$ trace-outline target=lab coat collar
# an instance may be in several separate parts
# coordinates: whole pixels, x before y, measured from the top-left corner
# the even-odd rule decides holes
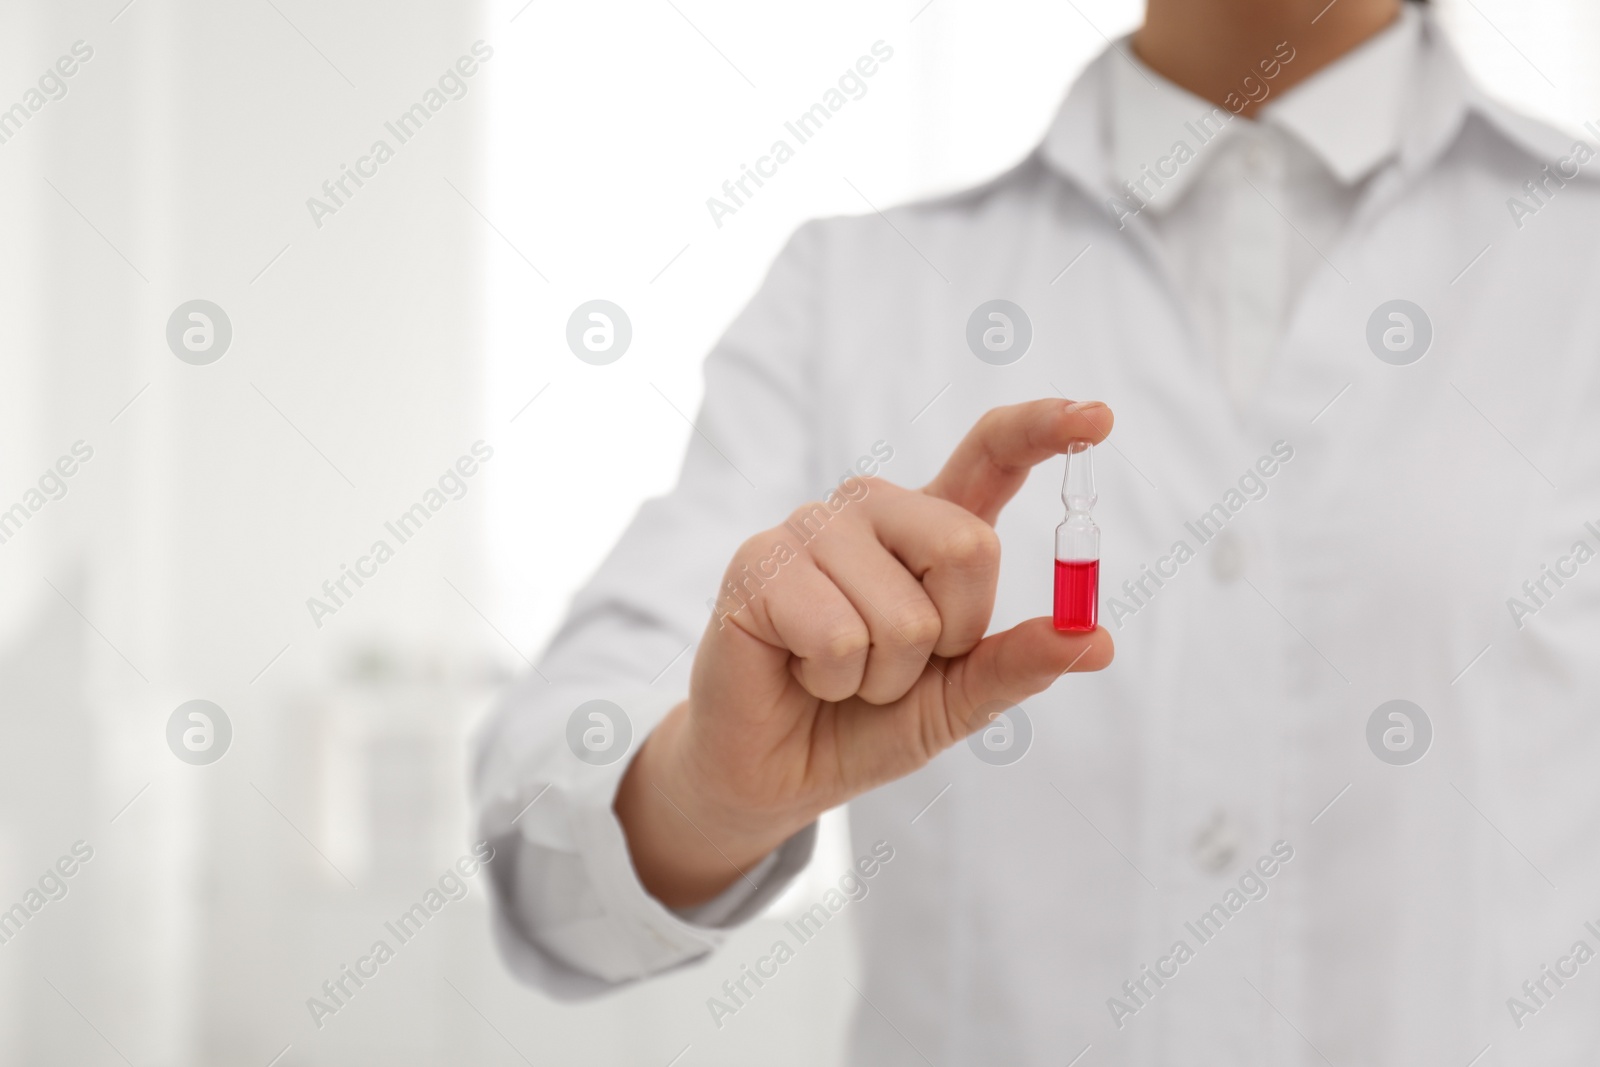
[[[1394,23],[1288,92],[1270,98],[1256,123],[1235,118],[1232,111],[1202,99],[1156,73],[1135,56],[1129,38],[1119,48],[1121,61],[1109,67],[1110,93],[1106,108],[1113,182],[1134,181],[1145,206],[1159,215],[1177,203],[1214,155],[1216,146],[1251,125],[1271,125],[1284,130],[1307,146],[1343,185],[1356,184],[1399,150],[1404,97],[1416,67],[1422,16],[1413,5],[1404,5]],[[1180,141],[1197,155],[1191,162],[1173,168],[1170,162]],[[1258,74],[1253,81],[1272,92],[1272,79]],[[1285,59],[1282,52],[1264,60],[1276,66]],[[1291,41],[1279,47],[1292,50]]]
[[[1397,159],[1402,178],[1420,174],[1457,140],[1469,115],[1478,116],[1502,138],[1542,163],[1570,152],[1572,140],[1549,127],[1522,116],[1489,99],[1469,77],[1432,13],[1407,3],[1397,24],[1285,95],[1277,106],[1262,109],[1316,152],[1342,181],[1359,181],[1387,159]],[[1157,95],[1157,124],[1169,131],[1208,112],[1215,106],[1152,74],[1153,86],[1145,82],[1131,51],[1131,36],[1120,39],[1093,60],[1069,92],[1038,150],[1042,160],[1115,216],[1123,209],[1108,198],[1127,197],[1114,140],[1116,96],[1132,79]],[[1365,134],[1339,119],[1335,106],[1351,92],[1366,94],[1349,80],[1370,73],[1369,68],[1385,70],[1385,92],[1393,92],[1392,121],[1367,128]],[[1155,204],[1173,204],[1198,167],[1179,167],[1177,180],[1168,180]],[[1173,147],[1169,141],[1149,161],[1167,153]],[[1393,82],[1397,66],[1403,77]]]
[[[1346,186],[1357,183],[1398,152],[1402,141],[1405,100],[1423,66],[1419,52],[1423,17],[1414,4],[1403,4],[1398,18],[1389,27],[1263,107],[1261,121],[1287,130],[1314,152],[1337,179]]]
[[[1213,104],[1161,76],[1135,56],[1130,36],[1116,45],[1119,54],[1107,68],[1108,98],[1104,107],[1107,123],[1106,139],[1112,184],[1134,183],[1145,207],[1159,214],[1181,201],[1188,188],[1209,163],[1218,145],[1236,135],[1241,121],[1226,109]],[[1195,158],[1178,166],[1172,163],[1180,146],[1195,153]]]

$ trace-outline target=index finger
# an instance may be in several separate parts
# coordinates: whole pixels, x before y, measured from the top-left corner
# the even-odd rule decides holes
[[[1033,465],[1065,452],[1072,441],[1103,442],[1114,424],[1111,410],[1103,402],[1045,399],[991,409],[983,415],[956,448],[939,474],[922,491],[959,505],[992,525],[1003,507],[1021,487]]]

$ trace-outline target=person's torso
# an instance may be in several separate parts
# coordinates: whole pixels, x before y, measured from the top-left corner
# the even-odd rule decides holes
[[[1096,454],[1102,622],[1117,640],[1117,661],[1101,675],[1073,675],[1021,706],[1032,733],[1020,758],[959,744],[921,772],[851,804],[857,842],[891,841],[898,857],[861,911],[872,1005],[855,1023],[856,1063],[1065,1063],[1092,1044],[1087,1064],[1464,1063],[1492,1043],[1482,1063],[1543,1061],[1600,1043],[1600,965],[1583,970],[1515,1026],[1506,1003],[1522,986],[1600,924],[1600,859],[1590,829],[1600,810],[1600,734],[1589,706],[1600,689],[1600,564],[1574,558],[1578,541],[1600,552],[1595,310],[1600,194],[1574,181],[1517,229],[1505,200],[1539,169],[1472,120],[1446,159],[1416,182],[1386,187],[1303,287],[1255,403],[1237,411],[1139,232],[1118,228],[1037,159],[979,194],[824,227],[817,430],[824,481],[881,438],[895,449],[881,476],[908,486],[927,482],[971,423],[991,406],[1058,394],[1109,402],[1117,429]],[[1044,464],[1000,519],[1004,558],[993,628],[1048,613],[1061,465]],[[1032,332],[1025,355],[972,348],[969,320],[993,299],[1020,306]],[[1369,718],[1394,699],[1414,702],[1432,726],[1401,735],[1369,742]],[[1240,883],[1277,842],[1293,856]],[[1538,586],[1544,563],[1572,574]]]

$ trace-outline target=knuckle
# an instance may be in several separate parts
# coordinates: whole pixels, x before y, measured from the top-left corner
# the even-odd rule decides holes
[[[792,511],[788,517],[787,527],[803,537],[816,536],[837,514],[822,500],[813,500],[801,505]]]
[[[939,558],[954,567],[965,570],[989,570],[998,566],[1001,553],[1000,539],[994,529],[982,522],[970,522],[955,526],[943,536],[938,548]]]
[[[867,651],[869,644],[869,636],[864,626],[859,624],[841,623],[830,626],[821,636],[819,658],[831,662],[848,662],[861,656]]]
[[[937,641],[942,629],[942,621],[937,611],[930,602],[924,602],[898,608],[890,617],[892,625],[906,640],[919,647],[930,646]]]
[[[737,569],[740,565],[750,563],[770,553],[773,540],[773,531],[763,531],[749,537],[742,542],[735,551],[730,569]]]
[[[818,509],[826,512],[826,506],[818,500],[810,500],[793,509],[788,516],[788,521],[793,524],[812,514]]]
[[[737,573],[742,566],[759,556],[758,537],[752,537],[743,542],[737,547],[725,569],[724,580],[731,580]]]
[[[768,579],[772,578],[778,568],[801,554],[802,546],[796,546],[794,537],[781,527],[775,527],[749,537],[738,546],[728,568],[730,578],[737,579],[738,575],[746,571],[757,573]]]
[[[858,520],[851,505],[875,494],[881,494],[899,488],[882,478],[857,475],[852,473],[841,479],[837,488],[821,498],[806,502],[789,513],[786,528],[804,538],[813,537],[829,524],[844,519],[854,522]]]

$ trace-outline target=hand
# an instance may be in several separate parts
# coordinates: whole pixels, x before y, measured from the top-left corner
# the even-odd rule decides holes
[[[625,774],[614,805],[643,885],[668,907],[684,907],[709,900],[822,811],[922,767],[937,754],[985,725],[984,705],[1016,703],[1049,687],[1066,671],[1101,670],[1114,656],[1109,633],[1058,633],[1047,616],[986,637],[998,580],[1001,545],[992,524],[1036,464],[1064,452],[1073,440],[1103,441],[1112,426],[1112,412],[1102,403],[1043,400],[990,410],[971,429],[935,480],[918,491],[867,478],[868,493],[835,512],[808,543],[795,535],[812,508],[742,544],[729,567],[726,580],[746,583],[739,609],[711,620],[693,664],[689,696],[651,733]]]

